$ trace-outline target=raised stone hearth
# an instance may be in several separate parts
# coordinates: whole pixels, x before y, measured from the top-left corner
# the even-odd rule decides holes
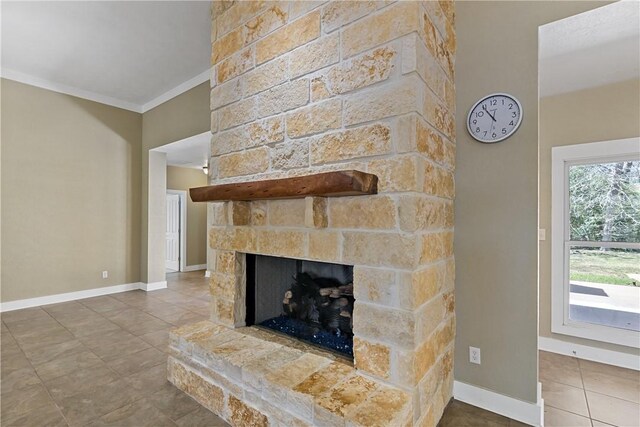
[[[390,426],[404,426],[411,423],[411,396],[401,389],[380,383],[361,374],[350,364],[325,352],[291,339],[252,327],[233,330],[210,322],[201,322],[172,331],[170,344],[169,379],[177,386],[186,391],[200,403],[234,425],[255,426],[280,425],[284,426],[333,425]]]
[[[266,2],[262,1],[217,1],[213,2],[211,101],[212,134],[209,184],[216,185],[303,176],[330,171],[354,170],[378,176],[377,194],[342,197],[308,197],[304,199],[216,202],[208,204],[210,289],[212,294],[211,323],[174,331],[169,379],[233,425],[295,425],[294,421],[318,425],[403,425],[436,426],[452,393],[455,325],[454,302],[453,216],[455,148],[455,93],[453,85],[455,42],[453,2],[333,1]],[[246,327],[247,253],[353,266],[353,366],[289,338]]]

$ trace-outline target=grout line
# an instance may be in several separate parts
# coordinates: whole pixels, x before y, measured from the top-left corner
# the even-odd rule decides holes
[[[584,380],[582,372],[582,368],[578,360],[575,356],[574,359],[577,363],[582,385],[582,390],[584,395],[585,401],[587,408],[589,420],[590,420],[593,425],[593,420],[592,416],[589,402],[588,397],[586,391],[586,387],[584,383]]]

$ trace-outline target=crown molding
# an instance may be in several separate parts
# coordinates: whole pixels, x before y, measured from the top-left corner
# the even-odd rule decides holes
[[[136,104],[107,96],[93,92],[80,89],[36,77],[20,72],[3,67],[1,71],[1,77],[7,79],[56,92],[84,99],[119,108],[139,113],[142,113],[141,106]]]
[[[0,71],[0,77],[29,85],[64,94],[92,101],[138,113],[144,113],[210,79],[210,70],[209,69],[186,81],[144,104],[137,104],[93,92],[80,89],[32,76],[31,75],[3,67]]]
[[[209,80],[211,71],[208,68],[207,70],[188,80],[159,96],[141,106],[141,112],[144,113],[181,94]]]

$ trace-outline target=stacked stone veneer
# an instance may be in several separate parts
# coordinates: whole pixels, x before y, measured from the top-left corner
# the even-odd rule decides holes
[[[245,325],[245,252],[354,265],[354,345],[356,370],[376,382],[397,386],[411,395],[413,420],[416,425],[435,425],[451,395],[455,325],[454,308],[453,212],[455,144],[454,63],[455,43],[453,2],[332,1],[328,2],[213,2],[211,101],[212,137],[210,167],[212,184],[295,176],[330,170],[356,169],[379,176],[379,195],[373,196],[209,203],[209,232],[212,305],[212,322],[234,329]]]

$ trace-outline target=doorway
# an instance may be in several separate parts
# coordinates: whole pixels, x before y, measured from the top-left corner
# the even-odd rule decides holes
[[[166,218],[165,271],[169,273],[185,271],[186,253],[186,222],[187,218],[186,211],[186,191],[178,190],[167,190],[166,195]]]

